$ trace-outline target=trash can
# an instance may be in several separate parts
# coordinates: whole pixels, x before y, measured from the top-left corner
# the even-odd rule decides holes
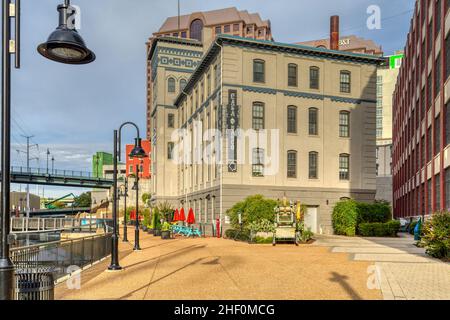
[[[50,269],[44,268],[31,268],[29,269],[22,269],[16,270],[16,289],[15,296],[16,300],[54,300],[54,277],[53,273]]]

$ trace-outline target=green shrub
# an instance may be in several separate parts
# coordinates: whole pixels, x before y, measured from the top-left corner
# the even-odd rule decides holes
[[[152,221],[151,224],[150,228],[153,229],[160,230],[161,228],[161,217],[158,208],[154,208],[153,211],[153,213],[151,221]]]
[[[365,237],[395,237],[400,229],[400,222],[396,220],[394,220],[384,223],[377,222],[373,223],[363,223],[358,226],[358,234]]]
[[[229,229],[225,231],[225,234],[226,238],[234,240],[235,239],[240,241],[244,241],[246,242],[250,240],[250,231],[248,230],[243,230],[242,232],[239,230],[233,229]]]
[[[427,254],[436,258],[443,259],[450,259],[450,212],[442,212],[440,213],[435,213],[430,220],[425,222],[423,229],[423,236],[421,242],[426,249]]]
[[[333,210],[332,217],[332,222],[333,228],[335,233],[339,235],[352,236],[356,235],[357,222],[358,212],[358,207],[356,201],[350,199],[338,202]]]
[[[390,204],[386,202],[375,201],[377,202],[371,204],[363,203],[357,203],[358,217],[357,224],[364,223],[374,223],[378,222],[383,223],[392,220],[392,216]]]
[[[338,202],[334,208],[332,216],[332,220],[334,232],[339,235],[355,236],[361,224],[370,223],[386,223],[392,219],[391,206],[386,202],[382,202],[378,201],[372,204],[360,203],[350,199]],[[384,234],[384,227],[377,225],[372,226],[370,232],[369,230],[365,231],[372,234]]]
[[[308,230],[303,230],[300,235],[300,240],[302,243],[306,243],[311,240],[312,240],[314,234],[311,230],[307,229]]]
[[[268,221],[274,223],[275,216],[274,209],[278,203],[275,201],[270,199],[266,199],[261,195],[255,195],[247,198],[243,201],[236,203],[232,208],[227,211],[227,214],[230,218],[232,227],[235,229],[240,229],[238,214],[242,212],[242,219],[244,229],[249,229],[250,224],[255,222],[259,222],[263,220],[263,219]]]
[[[258,235],[255,239],[255,242],[258,244],[272,244],[273,242],[273,238],[271,237],[267,238],[263,237],[258,237]]]
[[[253,232],[255,233],[260,232],[275,232],[275,228],[274,223],[266,219],[263,219],[259,221],[252,222],[248,225],[248,229]]]

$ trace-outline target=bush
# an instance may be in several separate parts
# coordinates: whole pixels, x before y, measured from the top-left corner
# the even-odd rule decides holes
[[[154,208],[153,211],[153,213],[151,221],[152,221],[151,224],[150,228],[152,229],[159,230],[161,229],[161,217],[158,208]]]
[[[361,203],[357,203],[358,217],[357,224],[364,223],[374,223],[378,222],[383,223],[392,220],[391,208],[389,204],[390,203],[377,201],[373,204]]]
[[[397,234],[400,228],[400,222],[396,220],[393,220],[386,223],[374,222],[376,223],[363,223],[358,226],[358,234],[365,237],[393,237],[397,236]]]
[[[233,229],[229,229],[225,231],[225,234],[226,238],[234,240],[235,239],[237,240],[246,242],[250,240],[250,231],[248,230],[243,230],[242,232],[239,230]]]
[[[426,249],[427,254],[433,257],[441,259],[450,259],[450,212],[443,212],[441,213],[435,213],[430,220],[425,222],[423,229],[423,236],[421,242]]]
[[[259,237],[258,236],[255,238],[255,242],[258,244],[272,244],[273,242],[273,238],[269,238]]]
[[[354,236],[356,235],[357,222],[358,212],[358,207],[355,201],[350,199],[338,202],[333,210],[332,217],[332,223],[334,231],[337,235]]]
[[[254,222],[252,222],[248,225],[248,229],[253,232],[255,233],[260,232],[275,232],[275,228],[274,223],[266,219],[262,219],[262,220]]]
[[[386,223],[392,219],[391,208],[388,203],[378,201],[372,204],[360,203],[350,199],[338,202],[333,210],[332,219],[334,232],[339,235],[355,236],[361,224],[370,223]],[[384,227],[376,225],[371,227],[370,233],[384,234]]]
[[[300,240],[302,243],[306,243],[311,240],[312,240],[314,234],[311,230],[307,229],[309,230],[303,230],[300,235]]]
[[[258,222],[264,219],[270,222],[270,223],[274,223],[275,217],[274,209],[278,203],[275,201],[270,199],[266,199],[261,195],[255,195],[247,198],[243,201],[236,203],[232,208],[227,211],[227,214],[230,218],[232,227],[235,229],[240,229],[238,214],[242,212],[242,220],[244,229],[248,230],[251,223]]]

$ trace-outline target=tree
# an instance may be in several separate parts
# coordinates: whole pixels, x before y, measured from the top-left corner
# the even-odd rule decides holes
[[[77,207],[86,208],[91,206],[91,192],[85,192],[87,193],[83,193],[79,196],[74,199],[74,206]]]

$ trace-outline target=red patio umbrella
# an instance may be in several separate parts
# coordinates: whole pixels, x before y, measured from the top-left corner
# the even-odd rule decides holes
[[[184,222],[186,219],[185,215],[184,208],[181,208],[179,215],[179,220],[177,221],[181,221]]]
[[[190,224],[194,224],[195,222],[195,217],[194,212],[192,208],[190,208],[187,219],[187,223]]]
[[[179,213],[178,209],[176,209],[174,214],[173,221],[174,222],[176,222],[180,221],[179,217]]]

